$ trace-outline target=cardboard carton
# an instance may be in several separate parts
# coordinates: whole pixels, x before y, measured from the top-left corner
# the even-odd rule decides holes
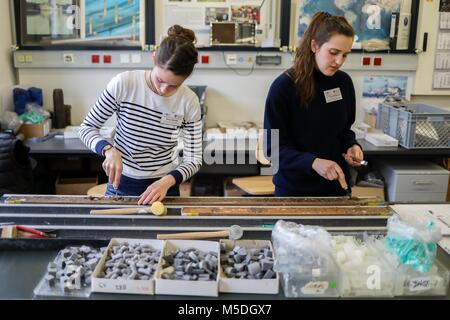
[[[50,119],[46,119],[43,123],[39,124],[23,124],[18,131],[24,135],[26,139],[39,137],[43,137],[49,134],[50,133],[51,125],[51,121]]]

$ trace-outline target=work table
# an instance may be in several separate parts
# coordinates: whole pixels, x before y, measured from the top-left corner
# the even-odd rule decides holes
[[[12,221],[48,231],[52,229],[59,229],[58,239],[0,239],[0,267],[2,271],[0,275],[0,299],[33,299],[33,290],[44,274],[48,263],[54,259],[58,251],[69,245],[90,245],[99,247],[106,246],[110,238],[124,238],[155,239],[158,233],[172,233],[190,231],[213,231],[222,230],[238,223],[244,231],[244,239],[271,239],[272,226],[280,219],[306,225],[320,225],[333,234],[360,234],[365,231],[376,234],[386,233],[387,215],[360,216],[356,215],[340,216],[326,214],[314,216],[197,216],[180,216],[179,211],[184,206],[178,204],[194,202],[197,207],[203,199],[213,204],[228,203],[233,207],[245,205],[267,203],[266,209],[278,201],[284,201],[288,204],[298,204],[295,198],[178,198],[168,199],[169,215],[162,217],[147,215],[119,216],[93,216],[88,213],[93,208],[131,207],[132,203],[117,205],[108,205],[102,204],[90,205],[82,204],[86,197],[74,197],[80,201],[79,205],[75,200],[67,204],[0,204],[0,223]],[[164,295],[145,296],[137,295],[123,295],[92,293],[90,299],[149,299],[153,300],[184,299],[206,300],[216,298]],[[421,213],[425,208],[440,213],[450,213],[450,204],[442,205],[396,205],[389,207],[402,215],[412,212]],[[279,295],[229,294],[219,294],[218,300],[241,299],[272,300],[285,299],[281,285]],[[450,255],[438,247],[438,259],[446,266],[450,266]],[[449,289],[444,297],[413,297],[412,299],[432,298],[437,299],[450,299]],[[308,202],[311,207],[320,208],[316,203],[317,197]],[[339,208],[338,201],[355,201],[341,198],[333,198],[338,200],[334,203]],[[275,211],[286,206],[272,207]],[[396,297],[396,299],[406,299],[406,297]],[[333,204],[333,200],[327,204]]]

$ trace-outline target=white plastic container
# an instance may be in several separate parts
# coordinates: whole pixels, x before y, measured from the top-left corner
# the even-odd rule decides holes
[[[373,248],[383,255],[388,263],[395,270],[394,279],[394,296],[437,296],[446,295],[449,284],[450,276],[450,271],[440,262],[436,259],[429,272],[421,272],[407,265],[401,265],[398,258],[393,252],[389,252],[384,246],[384,241],[382,240],[372,242]]]
[[[161,263],[156,273],[156,277],[155,281],[156,285],[156,294],[173,295],[200,296],[210,296],[217,297],[218,295],[219,279],[218,281],[219,276],[216,277],[215,281],[190,281],[163,279],[161,276],[162,270]],[[218,242],[210,241],[184,240],[168,240],[165,244],[164,250],[162,254],[163,257],[172,252],[175,252],[177,249],[186,250],[190,248],[194,248],[205,253],[210,252],[215,252],[220,259],[220,251]]]
[[[394,297],[395,270],[393,266],[387,261],[381,253],[377,252],[374,248],[356,240],[353,236],[335,236],[333,239],[333,255],[340,269],[340,285],[339,289],[341,297]]]
[[[285,296],[289,298],[308,297],[314,297],[318,298],[323,297],[339,297],[340,275],[339,269],[333,258],[330,256],[327,260],[326,264],[316,268],[303,268],[299,265],[299,272],[293,273],[280,273],[280,277]]]
[[[155,274],[153,274],[152,278],[148,280],[140,280],[110,279],[100,278],[100,273],[104,270],[104,266],[109,253],[112,249],[113,246],[123,243],[133,244],[148,245],[162,253],[164,245],[164,241],[158,240],[130,239],[112,238],[100,261],[92,274],[92,283],[91,281],[92,292],[114,293],[125,294],[136,294],[153,295],[155,292],[155,287],[154,282]],[[161,263],[161,254],[159,258],[158,267]]]
[[[400,296],[439,296],[446,295],[449,283],[450,273],[443,264],[437,260],[429,272],[425,273],[420,272],[408,266],[399,266],[396,271],[395,284],[395,295]]]
[[[219,275],[220,275],[219,288],[219,292],[236,293],[270,294],[278,294],[279,290],[279,276],[277,272],[275,279],[238,279],[228,278],[223,271],[223,266],[220,264]],[[231,251],[236,245],[248,249],[260,249],[269,246],[274,255],[274,251],[271,242],[263,240],[239,240],[235,241],[231,240],[221,240],[220,243],[226,245],[226,250]]]

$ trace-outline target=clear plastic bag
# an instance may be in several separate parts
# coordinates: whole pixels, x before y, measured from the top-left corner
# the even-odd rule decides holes
[[[331,254],[331,235],[324,229],[319,227],[298,225],[292,222],[287,222],[280,220],[276,224],[272,232],[272,239],[276,256],[274,270],[280,273],[281,283],[286,297],[337,297],[339,294],[338,288],[339,274],[338,268]]]
[[[402,221],[398,215],[392,215],[388,221],[388,233],[385,239],[385,245],[387,249],[395,254],[402,265],[409,265],[414,269],[421,272],[429,272],[435,261],[437,248],[437,243],[442,237],[440,230],[431,220],[425,225],[412,221]]]
[[[15,133],[17,133],[21,126],[22,126],[23,122],[15,112],[7,111],[5,111],[1,113],[0,120],[1,128],[4,130],[11,130]]]
[[[378,187],[382,187],[385,185],[381,176],[378,172],[371,171],[366,174],[363,177],[358,183],[358,186]]]
[[[276,223],[272,232],[272,239],[277,257],[274,268],[277,272],[301,272],[304,270],[321,267],[327,267],[327,260],[329,259],[331,251],[331,235],[324,229],[320,227],[298,225],[293,222],[288,222],[281,220]]]
[[[35,103],[27,103],[26,108],[27,112],[23,113],[20,117],[23,122],[31,124],[39,124],[45,121],[45,119],[46,119],[50,117],[50,113],[44,109],[39,105]]]

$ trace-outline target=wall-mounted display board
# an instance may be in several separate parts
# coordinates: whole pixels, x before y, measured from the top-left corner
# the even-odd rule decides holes
[[[148,30],[154,30],[154,26],[149,27],[154,21],[154,1],[144,0],[14,0],[11,5],[14,5],[17,43],[20,48],[31,48],[35,47],[48,49],[65,47],[80,48],[96,46],[107,47],[115,47],[144,48],[148,41],[146,34]],[[150,38],[153,40],[153,33]]]
[[[440,0],[439,15],[439,26],[438,37],[435,61],[435,67],[433,79],[433,89],[450,89],[450,0]]]
[[[221,41],[217,37],[217,30],[222,30],[229,26],[229,30],[236,30],[236,37],[232,34],[226,42],[226,46],[241,46],[244,44],[255,47],[280,47],[280,8],[285,1],[271,0],[162,0],[157,2],[157,11],[160,16],[161,22],[160,27],[156,28],[158,43],[165,36],[168,28],[174,24],[178,24],[191,29],[196,33],[197,39],[197,46],[203,48],[223,45],[225,41]],[[240,34],[245,38],[251,37],[254,31],[255,41],[242,41]],[[213,32],[216,32],[215,37]],[[244,30],[251,30],[247,32]]]
[[[296,46],[310,23],[315,13],[322,11],[327,12],[332,15],[343,16],[350,22],[354,29],[356,34],[353,49],[357,49],[369,51],[389,51],[414,52],[419,4],[418,0],[345,0],[340,1],[318,0],[296,0],[292,8],[295,11],[293,15],[295,25],[291,37],[291,45]]]

